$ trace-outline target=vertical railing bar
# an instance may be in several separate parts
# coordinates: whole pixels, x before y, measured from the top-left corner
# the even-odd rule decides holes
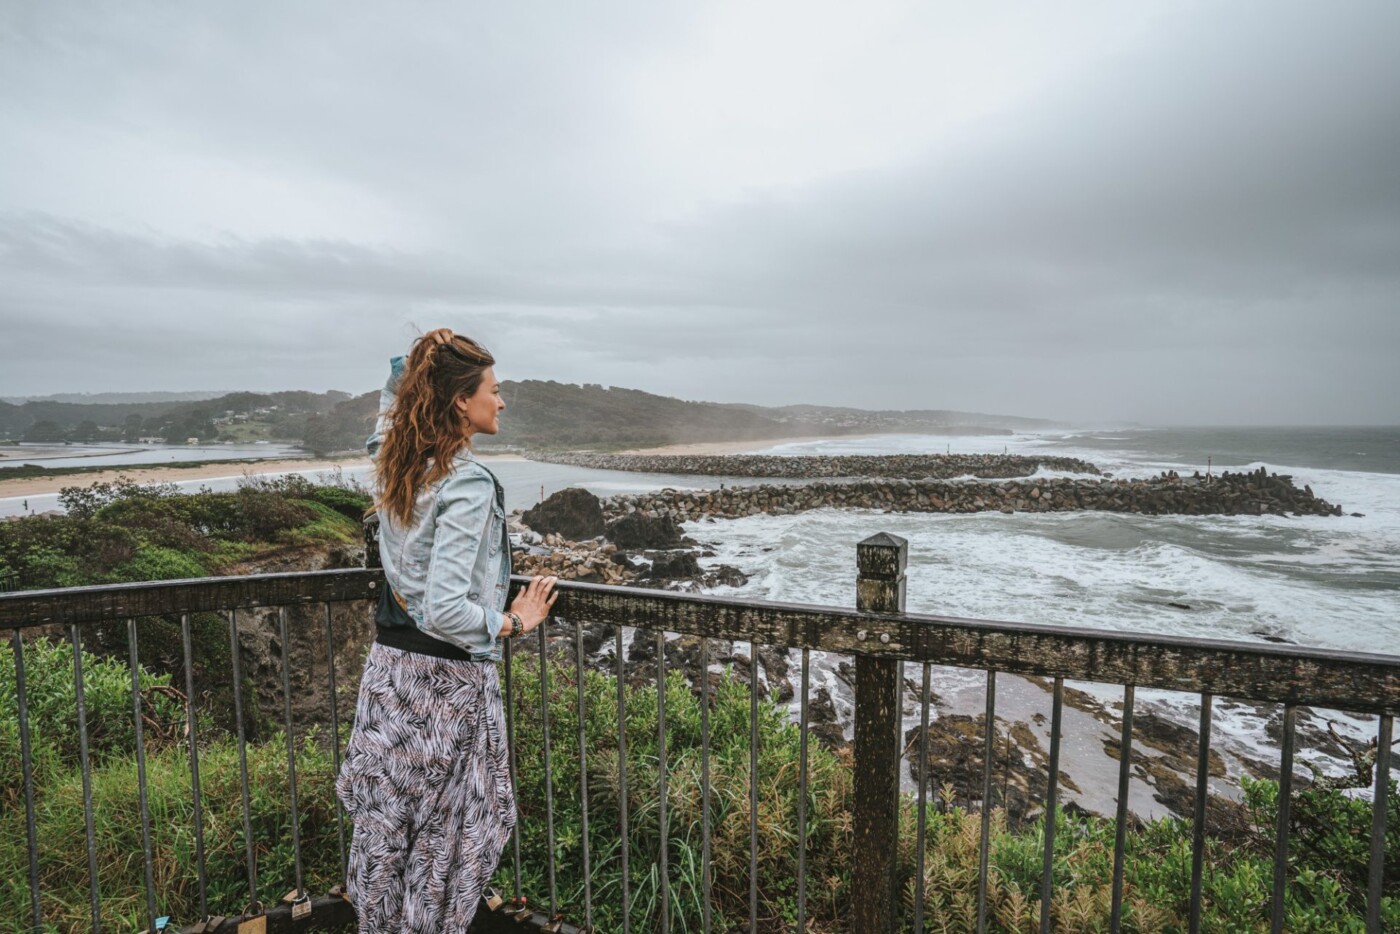
[[[294,862],[294,880],[298,898],[305,897],[304,887],[299,814],[298,785],[296,771],[296,736],[293,724],[290,679],[291,653],[287,617],[287,607],[279,607],[279,628],[282,650],[282,679],[290,796],[291,822]]]
[[[1051,910],[1053,891],[1053,865],[1056,810],[1063,704],[1063,677],[1056,677],[1054,681],[1052,714],[1050,733],[1050,753],[1048,786],[1044,812],[1044,850],[1041,885],[1040,934],[1051,934]]]
[[[590,930],[593,926],[592,909],[592,878],[589,833],[586,717],[583,623],[575,622],[575,661],[577,696],[581,821],[581,828],[585,913],[585,927]]]
[[[238,742],[241,798],[247,869],[249,884],[250,912],[261,911],[261,903],[258,897],[255,850],[252,836],[251,811],[247,762],[246,737],[243,707],[243,688],[241,666],[241,654],[236,621],[236,610],[231,609],[228,614],[230,630],[232,672],[234,685],[234,703]]]
[[[1123,713],[1121,730],[1118,791],[1116,815],[1112,894],[1110,922],[1110,934],[1121,934],[1127,829],[1131,750],[1135,696],[1135,685],[1129,684],[1124,687]]]
[[[1213,695],[1204,692],[1201,696],[1196,792],[1193,817],[1191,893],[1189,907],[1189,934],[1199,934],[1201,922],[1204,861],[1206,809],[1208,790],[1210,738],[1213,702]]]
[[[758,749],[758,721],[759,661],[756,642],[750,641],[750,697],[749,726],[750,730],[749,795],[749,931],[757,931],[758,901],[758,844],[757,813],[759,801]]]
[[[1296,708],[1291,703],[1284,706],[1284,717],[1278,797],[1278,810],[1275,843],[1273,882],[1271,901],[1271,934],[1283,934],[1285,919],[1285,894],[1287,883],[1288,837],[1291,821],[1291,794],[1293,779],[1294,737],[1296,722]]]
[[[17,708],[20,738],[22,776],[25,805],[32,929],[37,933],[42,927],[42,914],[39,881],[39,868],[32,756],[28,717],[26,676],[24,662],[23,641],[19,629],[13,629],[12,634],[12,645],[15,663]]]
[[[928,768],[928,734],[929,724],[931,667],[926,661],[922,667],[922,701],[919,749],[916,836],[915,850],[916,858],[914,915],[913,924],[915,934],[923,934],[924,906],[926,892],[925,877],[926,819]]]
[[[1378,727],[1377,752],[1374,768],[1376,780],[1374,792],[1369,871],[1368,877],[1367,928],[1368,934],[1381,934],[1381,904],[1383,889],[1386,849],[1386,830],[1391,758],[1393,719],[1390,714],[1382,714]]]
[[[333,766],[333,781],[338,777],[340,770],[340,742],[336,675],[334,631],[332,607],[330,602],[324,602],[324,611],[327,649],[328,683],[330,698],[330,713],[332,740]],[[338,852],[341,870],[341,878],[343,883],[347,870],[347,860],[345,846],[344,809],[337,795],[335,805],[338,839]]]
[[[978,892],[977,897],[978,910],[977,934],[985,934],[987,922],[987,897],[990,845],[990,828],[992,808],[996,694],[996,672],[990,669],[987,673],[984,742],[984,768],[980,835]]]
[[[629,797],[627,780],[626,701],[626,683],[623,650],[623,627],[619,624],[615,630],[615,654],[617,699],[619,794],[619,826],[621,841],[621,881],[623,934],[630,934],[630,909],[629,868],[630,846],[629,821]]]
[[[549,910],[551,918],[558,914],[557,901],[555,834],[553,804],[552,764],[549,722],[549,670],[547,632],[549,622],[548,617],[538,625],[539,676],[542,719],[542,729],[545,781],[545,798],[547,833],[547,855]]]
[[[92,930],[95,934],[101,930],[99,903],[98,876],[92,796],[89,739],[86,714],[82,652],[82,639],[78,626],[70,625],[70,634],[74,655],[74,672],[75,698],[79,731],[79,748],[84,810],[85,831],[89,877],[89,893]]]
[[[205,844],[203,826],[202,789],[199,768],[198,741],[194,686],[191,627],[189,613],[181,615],[183,660],[185,671],[187,732],[191,780],[199,906],[200,919],[208,918]]]
[[[797,908],[796,931],[805,931],[806,921],[807,794],[808,790],[808,741],[810,674],[810,649],[802,648],[800,687],[800,711],[798,829]]]
[[[135,746],[137,765],[138,797],[140,816],[147,930],[153,930],[156,914],[154,884],[153,852],[151,839],[150,816],[145,757],[143,712],[140,688],[140,667],[138,650],[136,618],[128,618],[127,623],[132,695]]]
[[[659,867],[659,883],[661,895],[661,918],[660,931],[664,934],[669,932],[670,916],[669,867],[668,783],[665,726],[665,655],[666,643],[664,631],[656,633],[658,703],[658,785]]]
[[[702,873],[702,934],[710,934],[712,918],[711,892],[712,888],[711,863],[710,766],[709,762],[710,740],[709,640],[702,636],[700,640],[701,717],[701,761],[702,839],[701,867]],[[799,893],[801,892],[801,882],[799,876]],[[801,898],[799,894],[799,917]]]
[[[515,904],[519,905],[522,895],[520,826],[516,748],[514,722],[515,703],[513,677],[513,647],[515,632],[511,638],[504,640],[503,661],[505,680],[505,701],[508,754],[508,766],[511,784],[512,800],[515,804],[517,813],[512,832],[513,860],[513,883]]]

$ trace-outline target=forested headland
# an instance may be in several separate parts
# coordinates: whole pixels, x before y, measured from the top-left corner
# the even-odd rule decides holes
[[[898,432],[1002,434],[1053,426],[1046,420],[945,410],[878,411],[806,405],[775,407],[682,400],[633,389],[528,380],[503,382],[502,395],[508,405],[497,437],[479,440],[486,447],[540,450],[590,449],[601,450],[679,443]],[[376,390],[353,396],[343,392],[230,393],[213,399],[107,403],[37,400],[17,404],[0,401],[0,440],[50,443],[157,442],[176,444],[268,441],[296,444],[317,455],[360,450],[371,430],[380,394]]]

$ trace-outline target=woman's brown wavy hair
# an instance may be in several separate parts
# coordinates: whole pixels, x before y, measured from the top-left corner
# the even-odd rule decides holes
[[[376,460],[377,508],[402,524],[412,521],[416,495],[422,487],[439,481],[451,470],[454,457],[470,444],[465,420],[454,405],[456,398],[473,396],[480,386],[486,369],[496,362],[488,351],[471,339],[442,329],[417,338],[410,352],[388,415],[388,426]]]

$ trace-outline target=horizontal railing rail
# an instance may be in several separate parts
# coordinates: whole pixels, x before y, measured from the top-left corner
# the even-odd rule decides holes
[[[580,930],[593,928],[585,694],[584,626],[614,626],[620,843],[622,930],[630,930],[628,771],[623,629],[655,639],[656,807],[660,901],[651,924],[666,932],[674,911],[669,888],[666,633],[699,637],[700,672],[709,671],[711,640],[749,645],[748,930],[759,926],[758,647],[800,651],[797,931],[805,929],[809,695],[812,651],[854,658],[854,840],[870,843],[852,869],[858,898],[851,921],[855,929],[885,932],[893,925],[895,847],[875,844],[898,833],[902,735],[903,662],[922,666],[917,803],[918,865],[912,929],[922,931],[931,667],[949,666],[986,672],[980,867],[977,894],[977,931],[988,927],[988,864],[997,674],[1053,678],[1039,913],[1042,932],[1051,930],[1053,863],[1065,680],[1123,686],[1111,929],[1118,932],[1123,914],[1125,842],[1135,691],[1151,687],[1200,697],[1189,930],[1200,930],[1212,716],[1217,697],[1284,705],[1270,929],[1282,931],[1288,881],[1290,817],[1297,710],[1318,707],[1379,716],[1367,894],[1368,930],[1380,931],[1393,714],[1400,712],[1400,657],[1267,644],[1254,644],[904,613],[905,542],[882,534],[860,544],[855,578],[858,610],[561,581],[554,622],[540,628],[538,639],[508,643],[503,678],[514,782],[518,774],[515,738],[522,713],[512,678],[527,655],[541,685],[538,724],[542,741],[547,852],[547,914],[534,913],[523,897],[520,830],[508,847],[516,897],[496,899],[482,929],[507,916],[543,930],[568,930],[556,882],[555,791],[550,742],[578,757],[582,877]],[[288,608],[323,606],[335,770],[340,754],[336,680],[359,675],[336,670],[332,605],[377,600],[385,583],[378,569],[350,569],[0,593],[0,630],[9,630],[14,655],[34,930],[42,929],[39,860],[23,651],[23,631],[52,627],[73,646],[93,929],[100,927],[82,648],[88,626],[124,621],[132,669],[130,714],[136,733],[147,916],[157,912],[142,726],[147,702],[139,683],[138,619],[160,616],[181,618],[186,682],[184,695],[200,911],[237,909],[207,904],[195,685],[191,672],[191,615],[214,612],[226,618],[231,651],[248,887],[252,908],[259,911],[259,857],[253,845],[239,619],[250,610],[278,608],[281,661],[279,714],[285,728],[295,883],[291,903],[267,914],[270,929],[292,924],[308,909],[318,925],[347,919],[342,900],[313,900],[306,890],[298,825],[297,743],[290,678]],[[572,641],[578,735],[551,737],[548,638]],[[712,927],[710,703],[701,702],[701,930]],[[237,921],[216,918],[197,930],[235,930]],[[345,828],[339,830],[340,866],[345,867]]]
[[[1076,680],[1228,696],[1236,699],[1323,707],[1359,713],[1400,713],[1400,657],[1298,646],[1247,643],[911,613],[879,613],[839,608],[560,581],[556,617],[774,646]],[[378,599],[382,570],[350,569],[81,587],[0,594],[0,630],[53,624],[84,625],[136,617]],[[512,587],[522,586],[529,579],[515,576]]]

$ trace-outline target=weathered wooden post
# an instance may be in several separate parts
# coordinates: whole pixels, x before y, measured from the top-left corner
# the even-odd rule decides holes
[[[853,930],[859,934],[888,934],[893,931],[898,894],[896,885],[901,718],[899,660],[856,656],[856,674],[854,728],[855,783],[854,788],[854,889]],[[857,545],[857,609],[885,613],[902,613],[905,607],[907,540],[880,532]]]

